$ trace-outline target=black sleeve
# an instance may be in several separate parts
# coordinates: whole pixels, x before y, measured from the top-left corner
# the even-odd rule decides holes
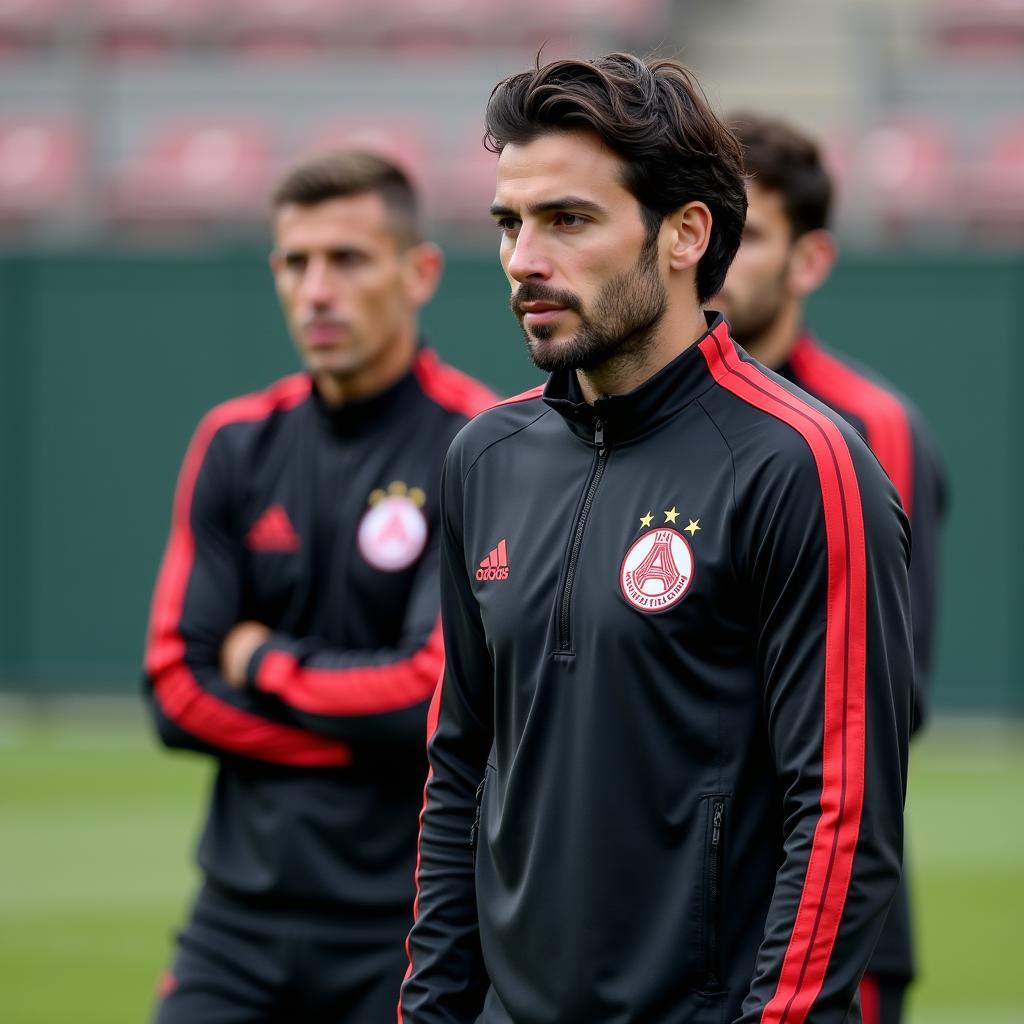
[[[913,495],[911,508],[912,548],[910,579],[915,660],[915,682],[913,732],[927,720],[930,702],[931,681],[937,622],[942,527],[946,514],[948,500],[945,473],[933,440],[920,422],[913,418]]]
[[[175,494],[171,530],[154,591],[145,654],[145,682],[160,739],[169,746],[278,763],[304,766],[345,764],[352,753],[343,745],[286,722],[261,695],[233,690],[221,677],[218,666],[221,641],[238,620],[241,606],[240,545],[233,527],[231,502],[232,460],[215,413],[202,421],[186,454]]]
[[[912,680],[908,571],[910,537],[898,496],[866,448],[833,426],[827,442],[789,459],[780,470],[753,472],[737,517],[743,536],[738,548],[746,553],[746,580],[755,603],[757,657],[770,744],[783,798],[783,855],[750,988],[739,1024],[797,1019],[813,1024],[844,1024],[899,879]]]
[[[401,636],[395,647],[364,651],[332,648],[310,638],[296,638],[276,632],[255,652],[247,671],[249,686],[278,700],[289,717],[304,728],[346,741],[395,741],[422,744],[428,705],[443,666],[443,644],[439,615],[437,538],[431,538],[418,566],[406,610]]]
[[[487,757],[493,741],[493,666],[485,641],[477,603],[471,589],[462,542],[463,497],[457,440],[446,462],[442,485],[441,599],[446,657],[441,684],[434,697],[428,722],[430,770],[421,825],[415,921],[408,943],[410,969],[400,995],[399,1020],[406,1024],[469,1024],[478,1018],[489,983],[480,953],[471,834],[477,812],[477,791],[485,774]]]

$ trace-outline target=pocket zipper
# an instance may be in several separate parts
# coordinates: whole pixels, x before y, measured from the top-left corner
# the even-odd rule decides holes
[[[709,870],[708,881],[706,963],[706,979],[708,989],[717,989],[719,985],[719,927],[722,844],[724,826],[725,800],[716,799],[712,802]]]

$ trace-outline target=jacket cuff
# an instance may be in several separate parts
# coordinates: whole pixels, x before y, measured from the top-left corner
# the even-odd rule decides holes
[[[266,656],[272,649],[272,638],[268,638],[256,648],[250,658],[246,668],[245,683],[245,688],[255,690],[262,689],[259,682],[260,670]]]

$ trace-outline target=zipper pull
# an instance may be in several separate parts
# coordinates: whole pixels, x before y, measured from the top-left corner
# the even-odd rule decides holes
[[[713,808],[712,831],[712,847],[719,846],[721,829],[724,817],[724,802],[714,802]]]
[[[601,455],[605,453],[605,444],[604,421],[599,418],[595,418],[594,442]]]

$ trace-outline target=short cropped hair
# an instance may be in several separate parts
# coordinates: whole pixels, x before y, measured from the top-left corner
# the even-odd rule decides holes
[[[271,193],[271,207],[275,213],[286,205],[312,206],[332,199],[371,194],[380,195],[385,205],[394,231],[401,244],[412,245],[423,240],[418,196],[409,178],[397,165],[377,154],[357,149],[338,149],[310,157],[289,168]]]
[[[794,238],[813,230],[827,228],[829,224],[833,191],[831,178],[823,163],[819,147],[813,140],[784,120],[748,112],[737,112],[729,117],[729,124],[743,146],[745,164],[750,181],[764,189],[781,195]]]
[[[719,291],[740,242],[747,210],[741,150],[734,136],[712,111],[693,73],[678,62],[666,59],[642,59],[627,53],[613,53],[591,60],[557,60],[506,78],[495,87],[487,105],[485,145],[499,155],[507,144],[523,144],[550,132],[580,130],[593,131],[625,164],[623,184],[640,204],[650,245],[666,216],[691,201],[705,202],[712,214],[711,241],[697,268],[697,300],[703,304]]]

